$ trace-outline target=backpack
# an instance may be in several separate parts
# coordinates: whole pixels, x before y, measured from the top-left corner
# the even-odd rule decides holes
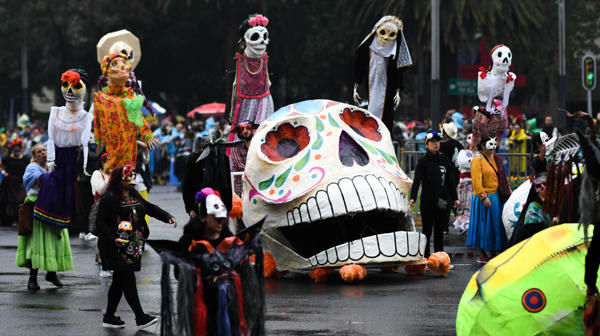
[[[97,218],[99,206],[101,198],[100,198],[94,202],[90,209],[89,216],[89,230],[93,235],[98,236],[99,236],[99,234],[97,226]]]

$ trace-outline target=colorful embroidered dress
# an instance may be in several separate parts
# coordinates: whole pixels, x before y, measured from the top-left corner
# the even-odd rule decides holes
[[[236,72],[236,88],[235,113],[233,119],[234,122],[239,123],[246,121],[257,124],[259,124],[271,115],[274,111],[274,107],[272,98],[269,87],[268,69],[267,65],[268,61],[268,54],[264,52],[260,58],[250,58],[238,53],[236,56],[237,65]],[[238,135],[230,132],[229,141],[238,140]]]
[[[48,131],[49,138],[47,147],[48,153],[48,161],[55,161],[55,170],[38,178],[40,189],[34,212],[34,218],[43,223],[59,228],[66,228],[69,224],[71,218],[73,195],[73,190],[77,177],[77,160],[79,147],[83,146],[84,167],[87,166],[88,145],[93,115],[85,111],[81,106],[77,112],[70,111],[65,107],[52,107],[49,120]]]
[[[144,96],[135,96],[133,89],[124,86],[118,87],[107,86],[102,92],[96,92],[94,95],[94,116],[95,120],[94,129],[95,137],[103,143],[109,155],[108,160],[103,168],[108,175],[115,167],[129,165],[135,166],[137,155],[137,136],[138,130],[143,140],[146,141],[153,136],[146,122],[142,117],[141,112]]]

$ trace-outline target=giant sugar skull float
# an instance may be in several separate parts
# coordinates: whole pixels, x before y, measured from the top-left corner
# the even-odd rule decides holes
[[[279,271],[294,269],[336,268],[351,264],[382,268],[410,261],[421,261],[426,241],[423,235],[415,231],[407,199],[412,182],[401,169],[395,155],[389,132],[380,120],[365,110],[354,106],[326,100],[309,100],[283,107],[265,120],[257,131],[249,148],[244,176],[243,212],[245,223],[254,223],[266,216],[262,236],[277,263]]]

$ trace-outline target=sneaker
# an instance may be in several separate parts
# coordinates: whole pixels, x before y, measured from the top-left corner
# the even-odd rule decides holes
[[[85,235],[85,240],[88,241],[94,240],[98,238],[98,237],[92,234],[93,233],[89,233]]]
[[[488,263],[490,259],[489,258],[485,258],[480,256],[477,262],[482,264],[486,264]]]
[[[153,316],[146,314],[141,318],[139,319],[136,318],[137,330],[141,330],[157,323],[157,318]]]
[[[450,266],[449,264],[449,270],[453,270],[455,267],[455,266],[451,264]]]
[[[81,232],[79,234],[79,239],[80,239],[84,240],[86,236],[85,233]]]
[[[109,317],[105,315],[102,316],[104,316],[103,321],[103,325],[101,325],[105,328],[125,328],[125,322],[121,320],[119,316],[113,316]]]
[[[100,270],[102,271],[99,274],[99,276],[104,278],[109,277],[113,276],[111,275],[113,274],[109,271]]]

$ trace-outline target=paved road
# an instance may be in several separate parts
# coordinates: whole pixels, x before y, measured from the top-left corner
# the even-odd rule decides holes
[[[456,268],[445,278],[434,277],[431,273],[420,276],[408,275],[402,270],[391,275],[372,270],[363,281],[351,284],[345,282],[336,274],[331,274],[326,284],[313,283],[306,272],[292,272],[283,278],[267,280],[267,330],[270,335],[454,335],[457,306],[463,291],[470,278],[479,268],[476,262],[475,250],[465,247],[465,239],[452,228],[450,234],[445,237],[445,245]],[[100,326],[111,278],[99,278],[99,265],[94,264],[95,243],[71,237],[75,270],[59,274],[66,287],[58,289],[43,279],[45,272],[40,271],[38,282],[43,289],[33,293],[26,290],[28,270],[16,267],[14,261],[17,243],[16,228],[0,228],[0,335],[136,335],[134,315],[123,297],[117,313],[126,323],[126,329],[106,330]],[[150,219],[151,237],[177,240],[182,234],[183,226],[187,220],[179,194],[171,186],[158,186],[150,193],[150,200],[176,216],[180,225],[176,228]],[[143,256],[142,271],[136,274],[142,306],[148,313],[158,315],[160,307],[160,258],[153,250],[147,250]],[[149,333],[136,332],[141,335]]]

